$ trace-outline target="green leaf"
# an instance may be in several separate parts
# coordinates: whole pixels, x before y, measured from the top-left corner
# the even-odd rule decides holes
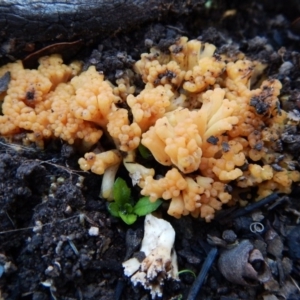
[[[119,205],[115,202],[113,202],[108,205],[108,209],[112,216],[116,217],[120,217],[119,212],[120,208],[119,210]]]
[[[113,186],[113,197],[116,202],[120,206],[121,206],[130,201],[131,190],[123,179],[119,177],[120,178],[117,178]]]
[[[132,224],[136,221],[137,217],[137,215],[133,214],[128,214],[121,212],[119,212],[119,214],[121,218],[127,225],[131,225]]]
[[[147,196],[139,199],[139,200],[133,208],[133,212],[137,215],[140,216],[144,216],[154,211],[160,206],[163,201],[160,199],[159,199],[154,202],[152,202],[150,201],[148,196]]]
[[[141,155],[144,159],[147,159],[152,156],[152,154],[149,149],[144,146],[144,145],[140,144],[138,147],[138,150]]]
[[[127,214],[129,214],[133,213],[133,208],[131,204],[127,203],[124,205],[124,210],[125,210]]]

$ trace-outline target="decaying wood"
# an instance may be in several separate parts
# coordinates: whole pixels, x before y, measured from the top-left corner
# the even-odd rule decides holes
[[[24,55],[24,51],[28,53],[34,51],[43,43],[52,43],[72,41],[106,35],[128,29],[148,21],[163,18],[169,14],[186,15],[195,10],[203,6],[204,0],[129,0],[125,1],[121,0],[91,0],[89,1],[81,0],[0,0],[0,53],[4,56],[17,56]]]

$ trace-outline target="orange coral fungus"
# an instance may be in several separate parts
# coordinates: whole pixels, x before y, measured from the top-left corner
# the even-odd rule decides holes
[[[294,159],[277,147],[276,142],[292,120],[283,110],[278,111],[281,83],[277,80],[264,78],[259,87],[253,90],[251,84],[266,67],[260,63],[245,59],[243,54],[231,58],[215,54],[216,46],[183,37],[169,48],[169,53],[152,48],[149,54],[144,53],[134,67],[134,71],[140,75],[146,87],[137,94],[133,83],[133,71],[127,70],[114,86],[92,67],[80,74],[80,63],[64,64],[58,55],[41,58],[38,70],[24,70],[20,62],[1,67],[0,75],[11,71],[11,81],[3,101],[0,119],[0,133],[3,137],[25,131],[28,140],[37,142],[41,146],[45,138],[58,137],[71,144],[78,140],[87,149],[96,144],[103,132],[116,146],[100,153],[88,152],[79,160],[80,168],[104,175],[105,181],[113,179],[121,160],[135,184],[140,186],[142,195],[150,196],[151,202],[161,198],[170,202],[168,213],[176,217],[188,214],[210,221],[224,203],[234,203],[240,199],[232,197],[232,188],[239,189],[257,187],[256,200],[276,191],[290,193],[292,183],[300,180],[300,173],[295,169],[290,169]],[[154,170],[143,166],[142,161],[135,162],[136,150],[140,143],[150,151],[156,161],[165,167]],[[105,197],[110,197],[111,182],[105,182]],[[104,174],[108,169],[110,176]]]

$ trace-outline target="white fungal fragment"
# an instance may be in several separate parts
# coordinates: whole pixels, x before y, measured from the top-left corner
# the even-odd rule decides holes
[[[178,281],[178,270],[176,253],[173,249],[175,238],[175,231],[169,222],[162,219],[157,218],[150,214],[146,216],[144,226],[145,226],[144,230],[145,232],[140,251],[145,253],[146,258],[140,263],[137,258],[131,258],[123,263],[124,273],[126,276],[131,277],[131,282],[135,285],[141,283],[145,289],[149,289],[153,300],[157,296],[162,296],[164,280],[167,278],[172,278]]]
[[[138,260],[138,259],[134,257],[124,262],[123,261],[124,272],[125,276],[130,277],[136,272],[138,271],[141,265],[141,264]]]
[[[132,184],[133,186],[138,185],[140,181],[142,178],[142,177],[141,173],[137,171],[138,172],[136,172],[132,174],[130,174],[130,176],[132,180]]]
[[[118,163],[114,165],[107,168],[104,173],[102,181],[100,196],[101,197],[108,200],[113,200],[113,186],[115,181],[115,177],[117,172],[119,168],[120,163]]]
[[[90,228],[88,232],[90,236],[98,236],[99,234],[99,228],[94,226],[90,227]]]

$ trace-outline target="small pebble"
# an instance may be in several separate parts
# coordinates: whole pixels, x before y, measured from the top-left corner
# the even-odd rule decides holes
[[[230,244],[235,242],[237,237],[237,236],[233,230],[225,230],[222,235],[223,241],[224,239],[227,243],[231,243]]]
[[[293,67],[293,64],[291,62],[287,61],[285,62],[280,66],[279,71],[280,74],[285,74],[289,72]]]

